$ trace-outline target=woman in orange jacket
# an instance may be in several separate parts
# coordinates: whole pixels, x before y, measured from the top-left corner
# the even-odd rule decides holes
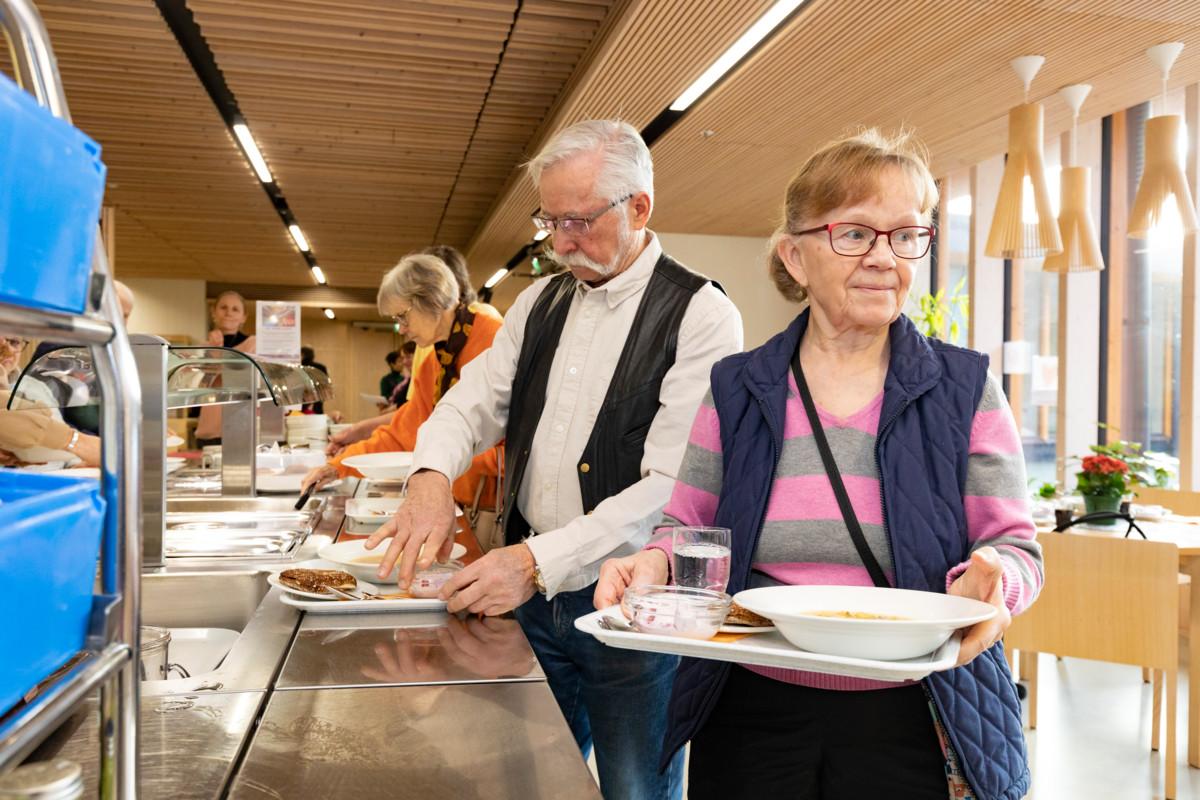
[[[319,487],[339,477],[359,474],[342,463],[344,459],[362,453],[397,451],[409,452],[414,448],[418,428],[431,414],[434,406],[457,381],[462,367],[490,347],[503,319],[492,306],[480,303],[464,304],[460,302],[460,290],[452,272],[440,258],[425,254],[409,254],[383,278],[377,300],[380,313],[395,320],[400,330],[419,346],[434,346],[434,357],[426,358],[412,375],[412,396],[391,418],[389,422],[376,428],[369,438],[353,443],[342,450],[325,465],[314,469],[304,479],[303,488],[315,483]],[[476,506],[485,509],[495,509],[497,477],[502,459],[501,448],[497,447],[476,456],[470,469],[454,482],[454,496],[462,506]]]

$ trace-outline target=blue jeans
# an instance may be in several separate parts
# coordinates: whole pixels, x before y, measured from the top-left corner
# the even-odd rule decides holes
[[[684,755],[681,748],[664,774],[659,772],[658,763],[666,731],[668,703],[678,661],[678,657],[611,648],[574,628],[575,619],[593,611],[594,585],[579,591],[558,593],[551,601],[538,594],[514,611],[547,677],[548,682],[585,758],[594,744],[601,791],[606,800],[681,800]]]

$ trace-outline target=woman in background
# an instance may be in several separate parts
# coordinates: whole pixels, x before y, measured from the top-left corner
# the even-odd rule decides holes
[[[217,296],[211,312],[213,327],[209,332],[207,344],[214,347],[224,347],[250,354],[255,353],[255,337],[243,333],[242,328],[247,318],[246,301],[240,293],[228,289]],[[220,444],[222,432],[220,406],[205,406],[200,408],[199,418],[195,432],[197,448]]]

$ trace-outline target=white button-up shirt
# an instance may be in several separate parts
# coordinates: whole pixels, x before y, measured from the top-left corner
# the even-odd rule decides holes
[[[581,589],[596,581],[603,560],[636,552],[645,545],[672,491],[694,417],[708,386],[711,367],[718,360],[743,349],[742,319],[733,303],[711,284],[694,294],[680,324],[675,362],[664,377],[659,394],[660,406],[645,440],[640,481],[601,502],[590,514],[584,515],[578,465],[613,376],[638,307],[663,248],[650,231],[646,248],[628,269],[598,288],[578,281],[551,367],[544,409],[537,428],[517,500],[522,515],[538,535],[527,540],[547,586],[547,595]],[[459,382],[445,395],[418,433],[413,470],[432,469],[453,479],[467,469],[473,455],[489,448],[504,438],[515,375],[529,312],[548,283],[545,279],[524,290],[512,306],[491,348],[463,368]]]

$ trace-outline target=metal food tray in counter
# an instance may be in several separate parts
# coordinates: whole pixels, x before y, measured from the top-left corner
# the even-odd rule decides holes
[[[779,631],[744,636],[731,641],[732,636],[721,634],[711,640],[699,640],[634,631],[628,632],[610,630],[600,626],[599,621],[602,615],[625,620],[619,604],[578,618],[574,623],[577,629],[594,637],[606,645],[618,648],[756,665],[791,669],[883,681],[899,682],[919,680],[934,672],[952,668],[957,660],[961,637],[956,633],[942,647],[927,655],[907,660],[887,661],[828,655],[801,650],[787,641]]]

